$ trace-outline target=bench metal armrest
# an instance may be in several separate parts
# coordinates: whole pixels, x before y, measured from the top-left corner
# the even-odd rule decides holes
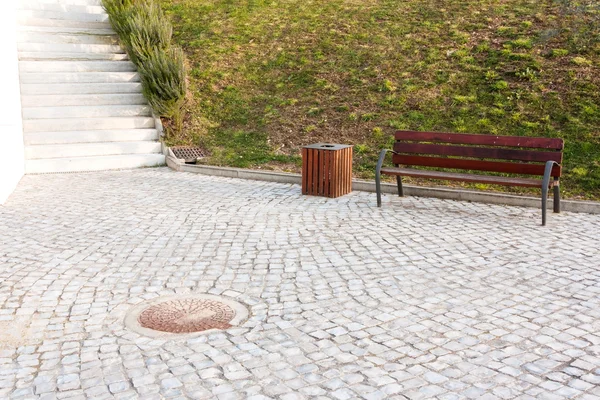
[[[555,161],[547,161],[545,165],[545,168],[543,180],[543,187],[548,188],[549,186],[552,170],[555,165],[560,167],[560,164]]]
[[[555,165],[560,167],[560,164],[554,161],[546,161],[543,179],[542,184],[542,226],[546,225],[546,212],[548,192],[552,170]],[[554,185],[554,212],[560,212],[560,207],[559,190],[558,186]]]
[[[385,156],[388,151],[393,153],[396,154],[400,154],[392,150],[387,149],[383,149],[380,153],[380,155],[377,163],[376,170],[375,178],[377,198],[377,206],[381,208],[381,170],[385,157]]]
[[[387,152],[390,152],[395,154],[397,155],[400,153],[393,151],[395,150],[387,149],[383,149],[380,153],[376,168],[376,175],[379,175]]]

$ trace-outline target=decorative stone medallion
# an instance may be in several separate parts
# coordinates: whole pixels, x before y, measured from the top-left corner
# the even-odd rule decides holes
[[[125,325],[130,329],[142,335],[154,337],[165,337],[175,334],[187,334],[208,332],[216,330],[225,330],[240,323],[248,317],[248,310],[241,304],[224,297],[204,294],[163,297],[136,306],[129,312],[125,319]]]

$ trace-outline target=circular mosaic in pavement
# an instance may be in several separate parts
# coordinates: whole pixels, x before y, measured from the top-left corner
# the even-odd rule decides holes
[[[236,325],[248,317],[248,310],[244,306],[225,297],[201,294],[176,296],[159,298],[147,303],[143,303],[133,308],[128,314],[125,319],[126,326],[136,332],[150,337],[165,336],[171,334],[184,334],[199,333],[216,330],[224,330]]]
[[[192,298],[188,299],[166,301],[150,307],[143,311],[138,318],[141,326],[147,328],[165,332],[178,333],[184,333],[199,332],[211,329],[226,329],[232,326],[228,323],[235,317],[235,312],[230,306],[218,301]]]

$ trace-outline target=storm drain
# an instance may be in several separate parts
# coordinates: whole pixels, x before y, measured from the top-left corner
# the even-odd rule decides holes
[[[197,159],[205,157],[204,151],[200,147],[186,146],[176,146],[170,148],[177,159],[183,159],[187,163],[195,163]]]
[[[248,310],[241,304],[225,297],[202,294],[158,298],[148,303],[143,303],[133,308],[125,318],[125,325],[130,329],[142,335],[154,337],[172,334],[187,334],[223,330],[238,325],[248,317]]]

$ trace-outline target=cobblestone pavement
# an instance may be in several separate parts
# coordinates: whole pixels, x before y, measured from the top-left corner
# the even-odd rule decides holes
[[[410,197],[385,196],[383,208],[376,209],[374,194],[356,193],[337,199],[300,196],[298,186],[200,176],[161,168],[111,172],[26,176],[5,206],[0,206],[0,398],[85,398],[348,399],[460,398],[483,399],[600,399],[600,216],[566,213],[549,215],[549,225],[541,228],[539,210]],[[250,318],[240,326],[218,333],[169,340],[143,337],[125,328],[123,318],[135,304],[162,296],[191,292],[223,295],[248,305]]]

